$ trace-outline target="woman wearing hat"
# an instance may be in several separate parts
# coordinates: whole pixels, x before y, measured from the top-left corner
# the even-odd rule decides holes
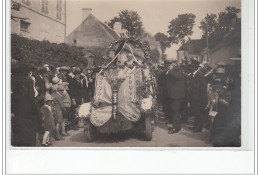
[[[65,66],[61,66],[63,67],[60,67],[58,76],[63,82],[67,82],[67,77],[66,79],[69,69],[69,68]]]
[[[56,88],[56,91],[58,87],[62,82],[63,81],[56,76],[52,78],[51,89],[50,87],[51,91],[50,92],[52,95],[53,91],[55,91]]]

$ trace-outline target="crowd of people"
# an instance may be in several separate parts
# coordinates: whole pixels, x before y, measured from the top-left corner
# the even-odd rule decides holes
[[[157,104],[162,107],[165,119],[168,126],[168,134],[178,133],[181,129],[181,123],[185,123],[192,117],[194,117],[194,124],[190,129],[194,132],[201,132],[203,128],[210,129],[210,140],[213,146],[240,146],[241,124],[241,68],[240,61],[235,61],[234,65],[227,65],[219,61],[217,68],[211,68],[207,62],[201,63],[195,59],[184,59],[179,65],[175,62],[164,65],[157,75]],[[39,67],[26,65],[12,70],[11,79],[11,89],[12,135],[12,146],[34,146],[40,143],[43,146],[50,146],[54,140],[63,140],[68,134],[67,130],[78,130],[78,119],[76,115],[77,108],[83,103],[91,102],[94,97],[95,80],[96,72],[91,69],[81,69],[77,67],[62,66],[57,68],[51,67],[47,63]]]
[[[12,94],[11,92],[12,132],[12,146],[34,146],[40,143],[43,146],[50,146],[54,140],[62,140],[69,135],[67,131],[71,129],[76,130],[78,129],[78,122],[76,114],[76,111],[80,104],[90,102],[94,95],[94,91],[95,73],[90,69],[86,69],[82,70],[78,67],[72,67],[64,66],[56,68],[51,67],[47,63],[40,67],[31,66],[29,65],[21,66],[12,70],[11,79],[11,86]]]
[[[213,146],[240,146],[241,124],[241,80],[240,76],[241,72],[241,68],[240,61],[235,61],[235,65],[227,65],[223,62],[219,62],[217,68],[211,68],[207,62],[200,63],[197,59],[183,59],[179,65],[175,62],[169,64],[165,64],[163,71],[159,74],[158,79],[159,92],[158,99],[161,104],[165,119],[168,126],[168,133],[171,134],[178,133],[181,129],[181,123],[187,123],[189,118],[194,117],[194,124],[190,129],[194,132],[201,132],[203,128],[210,129],[210,140]]]

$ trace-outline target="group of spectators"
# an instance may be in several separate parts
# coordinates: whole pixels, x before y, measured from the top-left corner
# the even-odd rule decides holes
[[[219,62],[216,68],[211,68],[207,62],[200,63],[197,59],[184,59],[179,65],[175,62],[169,64],[165,64],[166,69],[162,70],[158,77],[158,85],[159,93],[158,98],[161,103],[162,109],[164,113],[164,117],[168,126],[168,133],[171,134],[178,133],[181,129],[181,123],[185,123],[188,122],[189,118],[194,117],[194,121],[193,126],[189,128],[194,132],[201,132],[203,128],[210,129],[210,140],[213,146],[240,146],[241,124],[241,64],[239,60],[236,60],[234,65],[227,65],[223,62]]]
[[[184,59],[179,65],[175,62],[164,65],[164,69],[159,73],[157,82],[158,86],[158,100],[161,104],[165,119],[168,126],[168,134],[178,133],[181,129],[181,122],[188,122],[189,118],[194,117],[194,124],[190,129],[194,132],[201,132],[204,127],[210,130],[210,140],[213,146],[240,146],[241,124],[241,68],[240,61],[235,61],[234,65],[227,65],[219,61],[217,68],[211,68],[207,62],[201,63],[195,59]],[[11,92],[12,142],[12,146],[35,146],[37,142],[44,146],[50,146],[54,140],[63,140],[65,136],[69,136],[68,129],[78,130],[78,123],[76,115],[77,108],[83,103],[89,103],[94,97],[95,73],[93,70],[87,69],[82,70],[78,67],[72,67],[64,66],[55,68],[45,64],[40,67],[31,66],[27,65],[23,66],[19,65],[18,68],[13,68],[11,76]]]
[[[65,136],[69,135],[67,131],[70,129],[77,130],[78,128],[78,123],[76,113],[77,108],[83,103],[90,102],[94,95],[95,74],[93,70],[87,69],[82,70],[78,67],[72,67],[64,66],[55,68],[51,67],[47,64],[42,65],[44,66],[38,67],[27,65],[23,66],[19,65],[18,68],[13,68],[11,76],[11,93],[12,133],[12,146],[36,146],[38,142],[43,146],[50,146],[54,140],[63,140]]]

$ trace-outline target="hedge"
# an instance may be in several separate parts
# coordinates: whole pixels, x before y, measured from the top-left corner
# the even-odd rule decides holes
[[[11,54],[12,60],[16,60],[18,63],[29,64],[33,64],[39,66],[47,63],[55,67],[62,66],[79,66],[83,68],[87,66],[87,57],[92,55],[94,62],[94,66],[102,65],[102,57],[105,49],[100,48],[86,49],[78,47],[68,45],[64,43],[61,44],[51,43],[48,41],[44,41],[32,40],[27,38],[21,37],[15,34],[11,34]]]

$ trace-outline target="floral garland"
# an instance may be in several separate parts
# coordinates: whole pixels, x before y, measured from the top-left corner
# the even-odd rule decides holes
[[[143,70],[149,67],[151,76],[149,80],[144,81],[144,86],[141,86],[142,90],[139,90],[138,96],[139,95],[141,95],[145,97],[152,94],[151,92],[146,92],[149,91],[149,86],[153,86],[154,90],[156,91],[157,89],[156,84],[155,71],[153,65],[152,66],[151,50],[149,46],[146,42],[142,42],[141,39],[132,37],[123,37],[118,40],[111,42],[104,56],[105,62],[104,60],[103,67],[104,67],[111,61],[111,57],[109,56],[110,52],[110,51],[114,51],[116,49],[116,53],[120,52],[123,48],[124,43],[128,43],[134,45],[136,48],[141,49],[144,54],[143,63],[141,66],[134,62],[132,65],[123,64],[125,65],[116,64],[118,63],[116,61],[110,66],[104,69],[107,71],[114,69],[112,70],[119,68],[119,69],[123,69],[126,67],[132,69],[133,67],[140,68]],[[154,95],[155,93],[152,95],[155,97]],[[118,46],[117,48],[114,47]]]
[[[109,46],[104,56],[105,61],[104,62],[103,67],[107,65],[111,60],[111,58],[109,55],[110,51],[113,51],[117,45],[116,53],[120,52],[123,48],[124,43],[126,43],[134,45],[136,48],[141,49],[144,54],[143,63],[146,63],[141,66],[137,65],[135,65],[133,66],[145,68],[146,67],[145,64],[146,64],[150,67],[152,67],[152,61],[151,54],[151,50],[149,46],[146,42],[142,42],[141,39],[136,38],[132,37],[128,37],[124,38],[124,37],[112,42]],[[113,69],[117,67],[119,67],[118,66],[115,61],[113,65],[106,69]],[[125,66],[127,66],[126,64]]]
[[[138,101],[133,102],[136,106],[141,112],[141,114],[147,114],[152,117],[156,116],[157,109],[156,100],[156,81],[153,69],[152,60],[150,52],[151,50],[149,46],[146,42],[143,42],[139,39],[131,37],[126,38],[121,38],[111,43],[106,51],[105,55],[102,57],[105,59],[103,65],[103,70],[101,73],[102,76],[108,77],[108,83],[111,85],[112,89],[116,89],[118,90],[125,78],[115,77],[110,73],[114,72],[118,72],[116,70],[127,68],[131,69],[136,68],[141,68],[144,78],[142,82],[136,82],[137,84],[136,94],[138,98]],[[143,54],[142,63],[141,65],[134,62],[131,64],[118,64],[117,60],[111,63],[111,58],[109,55],[111,51],[114,51],[116,55],[122,50],[125,44],[130,44],[137,48],[142,50]],[[100,104],[92,104],[96,107],[100,107],[108,105],[107,104],[98,103]],[[153,91],[154,92],[150,91],[152,86]],[[148,73],[144,71],[148,69]]]

